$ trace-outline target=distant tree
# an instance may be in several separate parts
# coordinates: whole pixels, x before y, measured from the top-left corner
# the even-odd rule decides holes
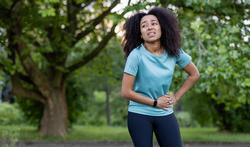
[[[120,86],[121,78],[122,77],[124,60],[122,50],[118,40],[116,39],[112,39],[109,44],[102,53],[89,64],[84,68],[81,71],[81,75],[79,76],[85,76],[88,81],[87,82],[88,87],[91,87],[92,94],[95,91],[103,91],[105,94],[105,108],[101,112],[105,112],[107,124],[110,125],[112,124],[112,119],[111,121],[112,116],[111,114],[112,110],[111,101],[112,101],[111,96],[112,91],[118,87]],[[101,109],[102,107],[97,106]]]

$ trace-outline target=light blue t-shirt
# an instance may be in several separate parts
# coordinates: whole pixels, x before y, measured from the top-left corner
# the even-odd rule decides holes
[[[182,69],[191,62],[191,57],[182,50],[180,51],[180,55],[177,57],[173,57],[169,56],[166,52],[160,55],[155,55],[149,52],[142,44],[136,48],[132,50],[127,59],[124,71],[126,73],[135,76],[135,78],[133,90],[138,93],[152,99],[156,99],[168,93],[171,84],[175,66],[177,63]],[[130,100],[129,102],[128,111],[141,114],[153,116],[161,116],[168,115],[174,112],[172,107],[164,109],[157,108],[147,105],[135,102]]]

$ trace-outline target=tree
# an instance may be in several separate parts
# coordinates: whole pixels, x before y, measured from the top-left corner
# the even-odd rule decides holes
[[[183,35],[183,47],[187,52],[191,54],[201,73],[201,79],[196,87],[194,92],[199,95],[208,96],[210,104],[216,111],[215,116],[217,120],[216,124],[220,127],[220,129],[231,131],[244,131],[239,123],[240,122],[244,122],[246,129],[246,125],[250,123],[247,115],[250,111],[250,103],[249,99],[250,91],[250,73],[246,71],[250,70],[250,52],[249,48],[250,44],[249,39],[249,26],[250,14],[249,16],[250,5],[249,1],[238,1],[234,0],[222,1],[183,0],[178,1],[174,0],[165,1],[161,0],[160,3],[165,6],[173,10],[178,16]]]
[[[10,75],[13,88],[13,93],[20,98],[31,99],[40,103],[43,107],[43,115],[40,124],[40,130],[41,134],[46,135],[64,136],[66,134],[68,125],[68,111],[65,94],[65,90],[66,86],[65,81],[70,74],[81,67],[85,65],[101,52],[110,39],[115,34],[114,32],[117,22],[106,19],[112,15],[111,11],[119,2],[119,0],[115,0],[108,3],[101,1],[97,1],[93,2],[89,0],[39,0],[35,1],[31,0],[26,1],[18,0],[7,1],[7,0],[0,1],[0,39],[2,48],[0,56],[0,67],[6,73]],[[99,42],[95,46],[90,43]],[[79,54],[76,56],[76,51]]]

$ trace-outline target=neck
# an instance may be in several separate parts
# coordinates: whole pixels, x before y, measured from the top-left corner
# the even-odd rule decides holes
[[[160,42],[152,42],[154,43],[145,42],[144,45],[147,50],[154,54],[159,55],[163,52],[163,50],[160,44]]]

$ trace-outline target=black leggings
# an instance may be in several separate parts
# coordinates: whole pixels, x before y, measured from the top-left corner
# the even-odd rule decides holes
[[[164,116],[150,116],[129,112],[128,113],[128,129],[134,145],[134,147],[153,147],[153,142],[152,144],[153,136],[153,132],[154,132],[160,147],[182,147],[182,145],[179,128],[177,121],[174,114],[172,114]]]

